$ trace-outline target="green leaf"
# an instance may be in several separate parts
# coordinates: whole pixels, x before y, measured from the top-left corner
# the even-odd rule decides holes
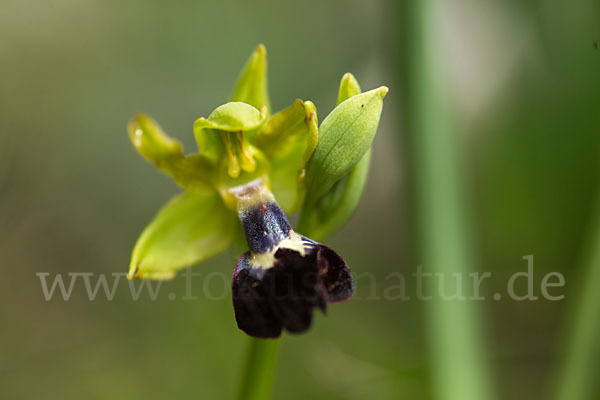
[[[305,203],[299,222],[298,231],[318,241],[322,240],[336,231],[352,216],[358,205],[367,179],[371,155],[371,149],[369,149],[356,165],[351,169],[349,173],[336,182],[331,189],[318,199],[315,204]],[[346,73],[341,80],[338,97],[337,105],[351,97],[362,93],[356,78],[350,73]]]
[[[268,92],[267,71],[267,64],[266,49],[264,45],[259,44],[248,60],[238,79],[238,81],[231,97],[231,101],[239,102],[243,102],[251,105],[258,109],[265,107],[270,111],[270,104]]]
[[[162,208],[151,223],[144,229],[135,246],[132,254],[128,278],[172,279],[177,271],[193,264],[207,259],[227,249],[231,245],[237,226],[236,215],[225,207],[220,197],[216,192],[210,193],[198,193],[186,192],[176,196]]]
[[[127,127],[128,135],[132,144],[141,155],[153,163],[158,169],[172,177],[175,182],[187,190],[194,191],[202,191],[213,190],[210,181],[210,166],[207,160],[196,155],[185,157],[183,153],[183,147],[178,141],[165,134],[161,128],[153,119],[146,115],[138,113],[129,123]]]
[[[325,119],[319,129],[319,137],[318,144],[307,166],[307,199],[309,203],[315,201],[324,194],[339,180],[353,168],[369,149],[376,132],[383,105],[383,99],[388,91],[388,87],[382,87],[354,96],[340,103]]]
[[[279,204],[286,212],[291,213],[295,212],[301,204],[304,194],[304,171],[306,163],[314,150],[318,139],[316,109],[312,102],[304,102],[298,99],[289,107],[271,116],[261,130],[249,135],[249,140],[265,154],[271,163],[270,186]]]
[[[202,155],[213,162],[218,160],[223,151],[223,145],[219,135],[219,131],[232,132],[236,132],[256,130],[266,121],[267,113],[266,106],[259,110],[248,104],[240,102],[230,102],[216,108],[207,119],[200,118],[194,122],[194,133],[199,150]]]

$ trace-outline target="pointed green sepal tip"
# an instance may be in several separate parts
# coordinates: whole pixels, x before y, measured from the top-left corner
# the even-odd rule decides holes
[[[361,89],[359,84],[355,77],[351,73],[347,73],[343,75],[340,85],[338,93],[338,97],[336,105],[338,105],[349,98],[353,96],[357,95],[361,93]]]
[[[183,149],[181,144],[176,140],[166,135],[158,123],[148,116],[144,114],[138,114],[130,120],[127,126],[127,130],[130,141],[140,154],[149,160],[155,163],[159,163],[166,158],[173,157],[178,157],[183,155]]]
[[[379,95],[380,99],[382,99],[386,96],[389,91],[389,88],[386,86],[381,86],[378,88],[373,90],[378,97]],[[368,93],[370,92],[365,92]]]
[[[231,101],[237,101],[249,104],[257,108],[266,107],[269,112],[270,108],[270,103],[268,91],[267,72],[267,52],[265,46],[261,44],[258,45],[249,58],[246,64],[241,72],[231,97]]]
[[[307,202],[314,202],[328,191],[336,182],[349,173],[370,148],[378,126],[383,104],[383,99],[388,91],[388,87],[382,86],[376,89],[350,97],[339,104],[324,120],[319,129],[319,140],[317,146],[308,163],[306,172],[307,186]]]
[[[128,276],[129,279],[147,279],[164,280],[173,278],[177,271],[207,259],[225,250],[232,244],[237,224],[235,215],[225,207],[220,197],[216,192],[208,193],[185,192],[176,196],[160,210],[154,219],[144,230],[137,241],[132,254]]]

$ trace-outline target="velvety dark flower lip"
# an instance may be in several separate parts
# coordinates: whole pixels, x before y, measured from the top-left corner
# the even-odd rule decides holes
[[[234,271],[232,282],[233,302],[237,324],[240,329],[249,335],[263,338],[280,336],[282,329],[295,333],[302,333],[310,328],[315,307],[326,313],[327,303],[338,303],[351,297],[355,289],[350,270],[342,258],[334,251],[328,247],[303,236],[293,230],[284,213],[269,193],[258,189],[254,191],[250,190],[244,197],[246,204],[241,206],[239,214],[250,250],[241,256]]]

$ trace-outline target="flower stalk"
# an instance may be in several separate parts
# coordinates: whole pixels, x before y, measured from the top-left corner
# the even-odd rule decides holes
[[[267,400],[271,398],[280,339],[267,339],[249,338],[246,358],[243,369],[237,396],[238,400]]]

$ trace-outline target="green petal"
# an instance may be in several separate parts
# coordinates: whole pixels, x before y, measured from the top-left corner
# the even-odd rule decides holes
[[[225,250],[231,245],[237,225],[235,213],[226,209],[217,193],[197,193],[185,192],[175,197],[161,209],[152,222],[144,229],[133,250],[128,278],[172,279],[177,271],[193,264],[207,259]]]
[[[266,48],[261,43],[254,51],[248,60],[238,79],[238,81],[231,97],[231,101],[242,102],[249,104],[259,109],[265,107],[270,111],[270,104],[268,92],[267,75],[267,65]]]
[[[271,117],[262,129],[254,134],[248,136],[254,145],[262,150],[271,163],[270,182],[271,189],[281,207],[288,213],[292,213],[296,211],[301,203],[305,191],[304,186],[305,166],[316,146],[318,138],[316,110],[312,102],[304,102],[298,99],[289,107]]]
[[[305,203],[299,222],[298,231],[315,240],[320,241],[337,231],[351,217],[358,205],[367,179],[372,150],[370,148],[349,173],[336,182],[330,190],[322,196],[313,204]],[[361,93],[360,85],[351,73],[346,73],[341,80],[338,97],[337,105],[351,97]]]
[[[199,150],[202,155],[213,162],[217,161],[223,150],[223,145],[219,137],[219,131],[235,132],[240,131],[249,131],[258,129],[266,120],[268,110],[264,107],[260,110],[248,104],[239,102],[230,102],[216,108],[207,119],[200,118],[194,122],[194,133]]]
[[[299,222],[298,228],[298,232],[309,237],[314,240],[321,241],[341,228],[353,214],[359,203],[368,176],[371,154],[371,149],[370,149],[352,169],[350,173],[335,183],[331,189],[323,196],[313,204],[305,203]]]
[[[354,96],[342,102],[326,117],[319,129],[319,139],[318,144],[307,166],[307,202],[314,202],[326,192],[355,166],[369,149],[376,132],[383,105],[383,99],[388,91],[388,87],[382,87]]]
[[[129,123],[127,127],[129,137],[136,150],[144,157],[155,164],[158,169],[172,177],[175,182],[187,190],[196,191],[203,191],[212,190],[209,177],[210,173],[210,166],[206,159],[196,156],[184,157],[183,152],[183,147],[178,141],[166,135],[158,124],[149,116],[142,114],[137,114]]]

